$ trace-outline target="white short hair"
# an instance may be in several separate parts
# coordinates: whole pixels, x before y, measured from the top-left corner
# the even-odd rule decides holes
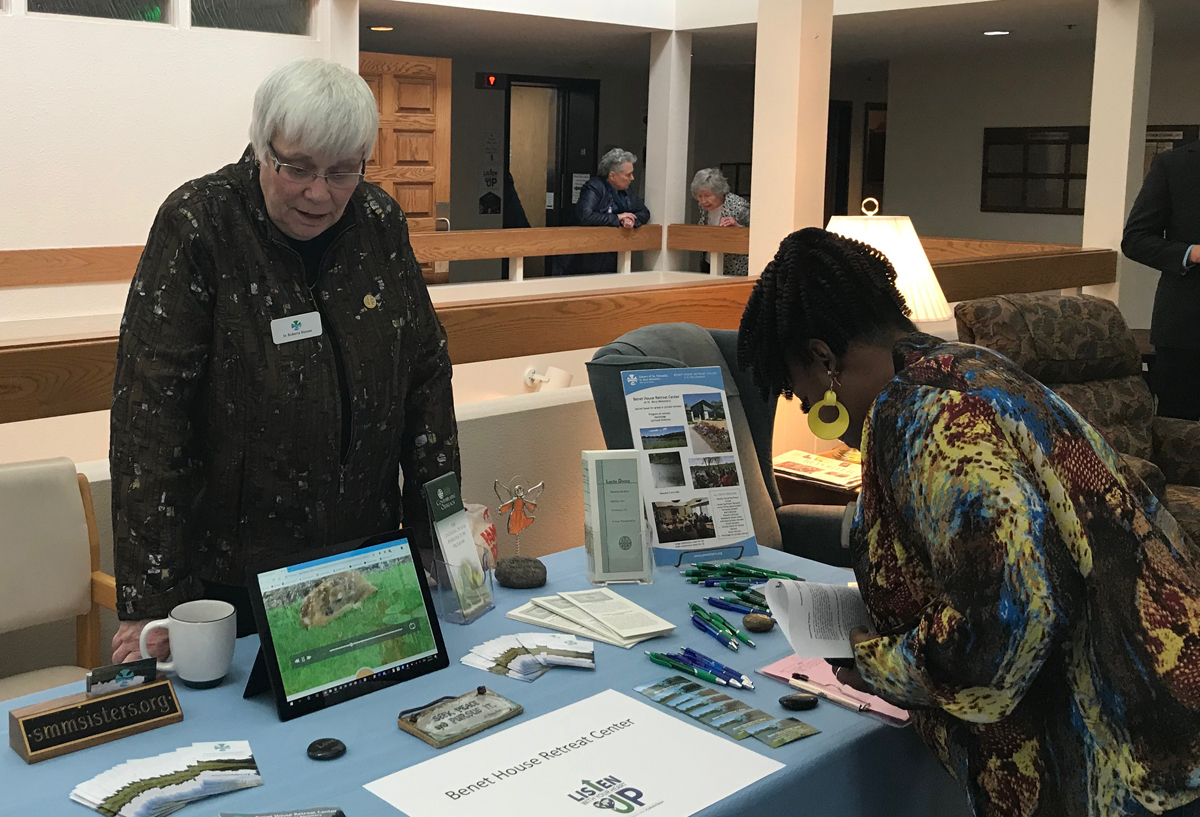
[[[694,196],[703,190],[708,190],[720,197],[726,196],[730,191],[730,185],[719,168],[706,168],[697,171],[690,185],[690,193]]]
[[[260,85],[255,95],[249,135],[257,155],[262,157],[271,139],[279,137],[298,144],[307,152],[334,157],[334,161],[368,159],[374,148],[379,126],[379,118],[374,95],[362,77],[343,65],[317,58],[290,62],[273,71]]]
[[[613,148],[603,155],[600,160],[598,166],[598,176],[603,179],[607,179],[608,176],[612,171],[617,170],[626,163],[635,163],[638,161],[637,156],[630,152],[619,148]]]

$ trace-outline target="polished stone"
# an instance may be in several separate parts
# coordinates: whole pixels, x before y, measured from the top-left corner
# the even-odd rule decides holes
[[[744,616],[742,623],[745,629],[751,632],[758,633],[763,633],[771,631],[773,629],[775,622],[770,616],[756,613],[752,613]]]
[[[333,738],[322,738],[314,741],[308,746],[307,753],[309,757],[315,760],[330,760],[338,758],[345,754],[346,750],[345,744],[340,740]]]
[[[784,696],[779,699],[779,704],[785,709],[791,711],[799,711],[810,710],[816,707],[818,703],[818,698],[813,695],[805,693],[797,693]]]

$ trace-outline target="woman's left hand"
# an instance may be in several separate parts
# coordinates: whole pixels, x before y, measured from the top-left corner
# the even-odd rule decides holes
[[[834,671],[835,677],[839,683],[859,691],[871,693],[872,689],[867,684],[859,672],[857,666],[851,667],[837,667]],[[850,640],[852,648],[863,642],[876,638],[863,628],[856,628],[850,632]]]
[[[719,222],[718,226],[723,227],[735,227],[740,226],[734,218],[726,216],[722,218]]]

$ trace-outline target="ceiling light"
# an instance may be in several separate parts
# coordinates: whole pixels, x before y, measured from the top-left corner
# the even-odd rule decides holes
[[[983,32],[984,36],[1005,36],[1010,34],[1012,32],[1005,30],[992,30]]]
[[[394,27],[388,26],[373,26],[369,28],[372,31],[376,31],[383,32],[392,31]]]

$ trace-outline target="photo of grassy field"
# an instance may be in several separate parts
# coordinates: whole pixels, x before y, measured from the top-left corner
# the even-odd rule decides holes
[[[359,609],[351,609],[324,626],[305,628],[300,621],[303,598],[292,599],[290,603],[273,605],[264,595],[266,612],[286,694],[290,696],[346,678],[353,677],[363,668],[378,668],[434,649],[433,635],[425,613],[421,590],[411,559],[406,558],[382,570],[363,572],[365,577],[378,591],[363,601]],[[360,648],[301,667],[291,667],[291,659],[294,655],[410,620],[416,620],[419,626],[415,632]]]
[[[670,427],[644,428],[640,430],[640,434],[644,450],[649,450],[669,448],[681,448],[686,446],[687,442],[683,426],[668,426]]]

